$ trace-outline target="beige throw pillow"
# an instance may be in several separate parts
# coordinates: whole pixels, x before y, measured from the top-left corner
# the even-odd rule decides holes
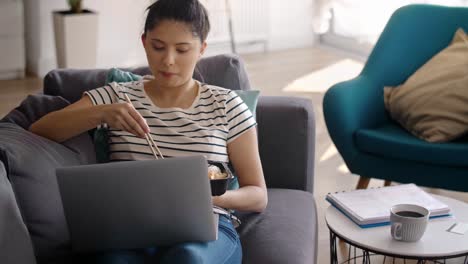
[[[451,44],[433,57],[420,68],[401,85],[394,87],[384,87],[384,98],[385,106],[393,118],[413,134],[418,137],[430,142],[446,142],[468,133],[468,38],[465,32],[460,28],[456,32]]]

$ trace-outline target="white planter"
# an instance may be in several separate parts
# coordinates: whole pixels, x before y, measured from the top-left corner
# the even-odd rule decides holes
[[[85,9],[85,13],[71,14],[66,11],[58,11],[53,13],[57,63],[58,68],[96,68],[97,46],[98,20],[98,14]]]

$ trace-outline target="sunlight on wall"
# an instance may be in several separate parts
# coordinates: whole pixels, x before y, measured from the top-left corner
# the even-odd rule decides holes
[[[324,68],[318,70],[299,78],[295,80],[284,88],[283,89],[284,92],[317,92],[322,93],[324,92],[333,85],[339,82],[351,79],[355,77],[359,74],[363,67],[363,63],[355,60],[349,59],[345,59]]]

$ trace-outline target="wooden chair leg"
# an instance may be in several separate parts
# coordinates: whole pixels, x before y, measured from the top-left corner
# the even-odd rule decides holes
[[[356,187],[356,189],[366,189],[368,186],[371,178],[369,178],[361,176]]]
[[[384,185],[385,186],[391,186],[392,181],[388,180],[385,180]]]

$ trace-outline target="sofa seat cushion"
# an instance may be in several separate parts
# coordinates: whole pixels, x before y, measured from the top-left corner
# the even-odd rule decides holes
[[[441,143],[430,143],[416,137],[411,134],[395,123],[390,123],[374,129],[361,129],[356,132],[355,137],[355,141],[358,149],[362,151],[385,157],[403,160],[409,160],[413,161],[446,166],[467,166],[468,162],[468,155],[465,154],[468,147],[468,143],[461,140],[455,142]]]
[[[268,197],[269,201],[266,210],[262,213],[239,213],[242,223],[238,230],[241,240],[243,251],[243,263],[267,263],[271,264],[280,263],[315,263],[316,258],[317,234],[317,219],[315,202],[312,194],[308,192],[288,189],[268,189]]]

